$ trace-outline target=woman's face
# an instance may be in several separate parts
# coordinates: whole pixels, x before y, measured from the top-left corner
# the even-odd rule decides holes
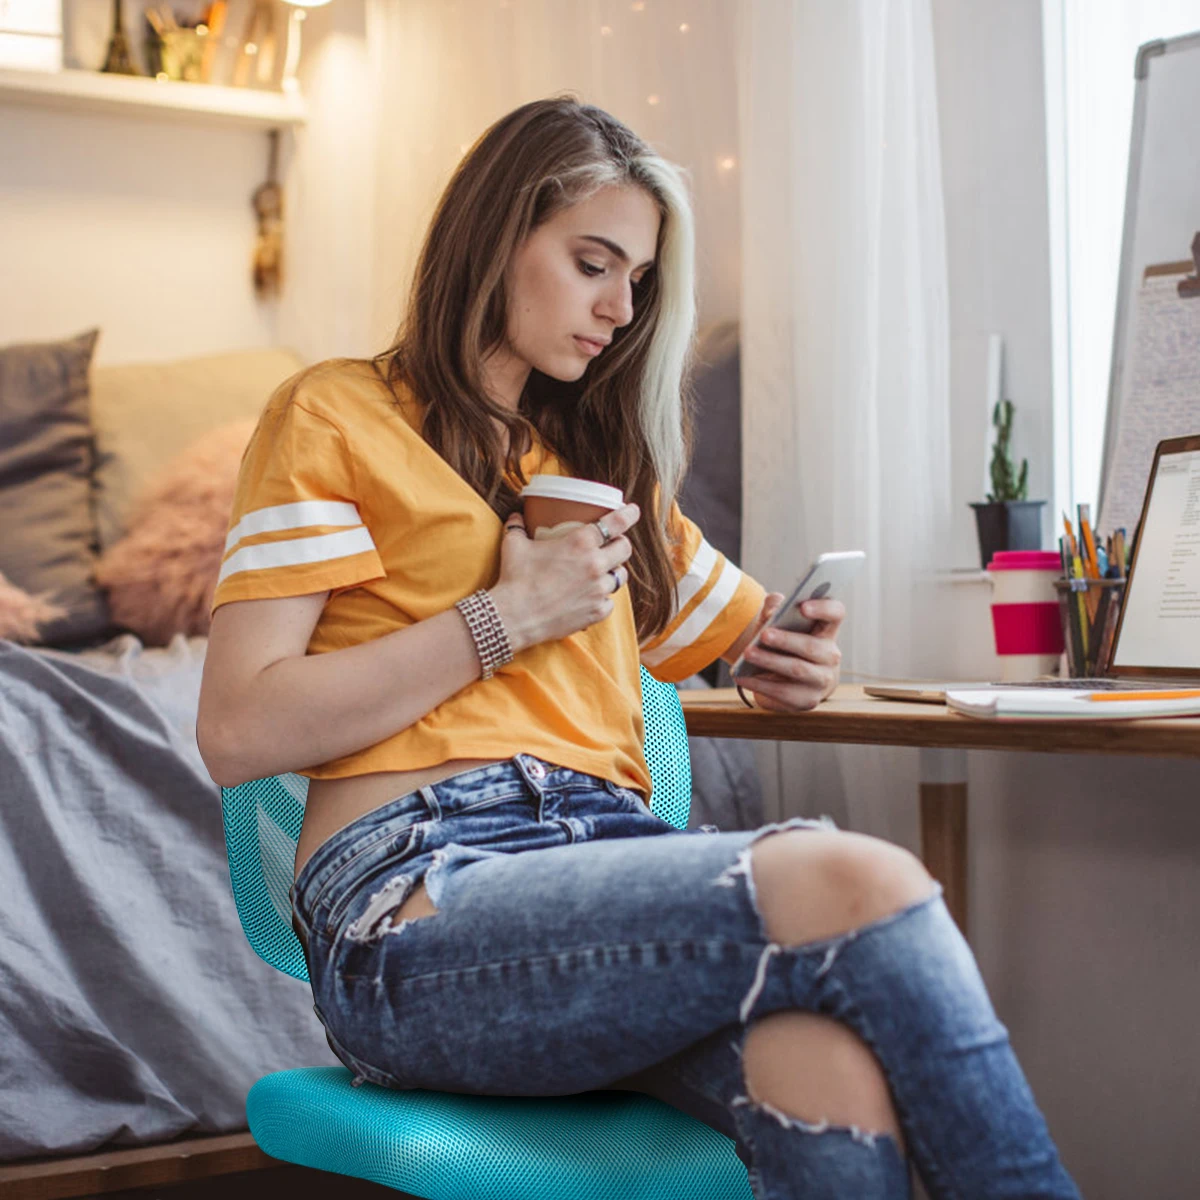
[[[516,251],[509,269],[508,288],[509,299],[506,356],[510,370],[533,368],[555,379],[570,381],[581,377],[592,359],[603,353],[617,328],[627,325],[633,318],[633,288],[652,265],[661,221],[657,206],[649,194],[637,186],[613,185],[560,211],[534,231]]]

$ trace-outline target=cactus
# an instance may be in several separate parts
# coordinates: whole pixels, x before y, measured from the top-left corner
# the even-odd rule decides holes
[[[1006,399],[997,402],[993,413],[992,422],[997,431],[990,466],[992,490],[987,497],[988,503],[1000,503],[1012,501],[1024,501],[1027,497],[1028,473],[1028,459],[1022,459],[1019,475],[1015,472],[1010,450],[1010,442],[1014,410],[1011,400]]]

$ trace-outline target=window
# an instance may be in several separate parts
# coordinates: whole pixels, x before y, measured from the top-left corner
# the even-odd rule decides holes
[[[62,69],[62,0],[0,0],[0,68],[12,67],[44,71],[56,71]]]
[[[1074,503],[1096,503],[1101,472],[1135,82],[1133,72],[1138,47],[1146,42],[1200,31],[1200,0],[1043,0],[1043,12],[1052,268],[1055,420],[1055,507],[1069,511]]]

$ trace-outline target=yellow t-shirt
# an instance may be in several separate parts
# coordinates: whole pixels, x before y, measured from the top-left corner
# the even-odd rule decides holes
[[[395,398],[367,362],[323,363],[299,383],[285,382],[269,400],[242,460],[224,558],[212,607],[239,600],[286,597],[330,590],[306,651],[315,655],[370,641],[438,614],[498,578],[503,525],[493,510],[421,436],[422,406],[403,388]],[[649,794],[651,777],[644,759],[639,659],[659,680],[680,681],[713,661],[731,646],[761,608],[764,589],[712,548],[675,505],[671,520],[679,540],[672,553],[677,579],[675,616],[663,632],[639,647],[628,586],[618,590],[610,617],[570,636],[525,649],[490,679],[472,682],[416,723],[373,745],[303,772],[316,779],[430,767],[455,758],[507,758],[521,751]],[[568,473],[546,446],[537,442],[520,464],[527,478],[534,473]]]

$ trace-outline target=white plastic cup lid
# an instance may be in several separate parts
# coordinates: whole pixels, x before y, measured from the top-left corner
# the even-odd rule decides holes
[[[572,477],[549,474],[536,474],[522,491],[520,496],[560,499],[605,507],[614,510],[623,506],[624,499],[622,490],[599,482]]]

